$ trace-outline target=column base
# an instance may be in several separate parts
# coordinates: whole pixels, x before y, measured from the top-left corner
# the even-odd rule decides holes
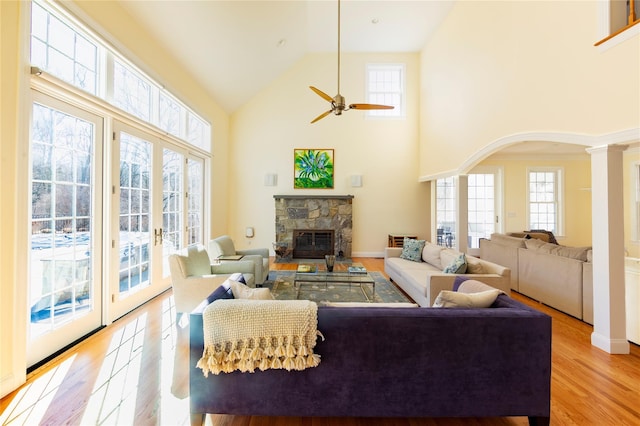
[[[591,341],[592,345],[602,350],[611,354],[630,354],[630,346],[629,342],[625,339],[611,339],[606,336],[593,332],[591,335]]]

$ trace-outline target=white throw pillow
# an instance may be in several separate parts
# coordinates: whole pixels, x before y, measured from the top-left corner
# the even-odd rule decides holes
[[[477,293],[486,291],[491,290],[495,290],[497,289],[485,283],[478,280],[474,280],[470,279],[465,281],[461,283],[456,292],[465,293]]]
[[[422,252],[422,260],[427,263],[431,264],[439,269],[442,269],[442,265],[440,257],[441,253],[444,248],[436,244],[431,243],[426,241],[424,248]]]
[[[495,289],[476,293],[463,293],[445,290],[441,291],[434,302],[433,307],[440,308],[450,308],[454,307],[463,308],[486,308],[490,307],[501,292],[500,290]]]
[[[235,299],[242,299],[265,300],[272,300],[274,299],[269,289],[267,288],[251,288],[242,283],[233,280],[229,280],[231,289],[233,293]]]

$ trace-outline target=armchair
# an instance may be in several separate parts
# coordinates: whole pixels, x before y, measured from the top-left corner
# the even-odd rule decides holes
[[[242,273],[248,284],[253,280],[254,263],[249,261],[235,262],[235,267],[223,265],[211,265],[208,253],[202,245],[191,245],[177,253],[170,255],[168,259],[174,296],[174,301],[177,313],[189,313],[196,307],[212,292],[234,273]]]
[[[269,252],[268,248],[247,249],[243,250],[236,250],[232,239],[228,236],[224,235],[209,241],[208,250],[212,261],[218,259],[223,256],[243,255],[241,261],[252,261],[254,265],[253,273],[256,286],[262,285],[267,278],[269,273]],[[239,262],[235,261],[220,260],[220,266],[230,263],[234,264]]]

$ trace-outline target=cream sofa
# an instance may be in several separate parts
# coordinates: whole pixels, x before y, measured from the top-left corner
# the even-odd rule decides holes
[[[431,306],[441,290],[451,290],[456,277],[460,275],[479,280],[510,295],[510,270],[506,267],[467,255],[465,255],[467,263],[467,273],[463,274],[444,273],[443,269],[452,263],[461,253],[426,241],[420,261],[414,261],[401,258],[402,248],[386,247],[384,263],[385,273],[420,306]]]
[[[536,238],[530,238],[494,233],[490,239],[480,239],[480,258],[500,264],[511,269],[511,289],[591,324],[593,323],[593,290],[591,257],[592,252],[590,247],[569,247],[548,243]]]

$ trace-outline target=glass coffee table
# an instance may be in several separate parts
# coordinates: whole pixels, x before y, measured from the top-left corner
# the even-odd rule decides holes
[[[372,285],[372,299],[375,295],[375,281],[362,265],[357,263],[347,266],[336,267],[333,272],[328,272],[323,264],[314,265],[300,264],[295,274],[294,283],[294,287],[296,290],[296,299],[299,295],[301,286],[312,284],[310,285],[324,284],[325,290],[330,285],[349,285],[347,286],[357,285],[362,288],[365,285]],[[365,298],[370,302],[372,301],[367,294],[367,292],[363,291]]]

